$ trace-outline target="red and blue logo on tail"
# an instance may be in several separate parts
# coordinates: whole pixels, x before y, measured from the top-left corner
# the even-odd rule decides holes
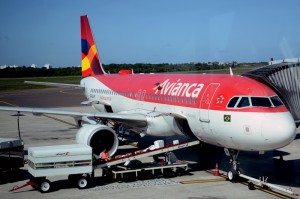
[[[101,63],[97,50],[93,37],[93,36],[88,19],[89,18],[85,15],[80,17],[81,27],[81,45],[82,65],[82,76],[91,76],[105,74],[105,72],[102,67]]]

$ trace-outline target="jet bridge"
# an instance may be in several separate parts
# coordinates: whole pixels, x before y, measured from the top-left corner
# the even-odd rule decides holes
[[[247,72],[243,75],[254,79],[259,81],[267,85],[275,91],[281,99],[291,113],[295,121],[297,127],[300,125],[300,82],[299,84],[300,76],[300,62],[292,63],[288,63],[284,62],[282,63],[274,64],[263,67]]]

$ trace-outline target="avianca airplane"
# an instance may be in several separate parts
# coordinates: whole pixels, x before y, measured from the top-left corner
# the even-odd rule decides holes
[[[238,175],[237,158],[239,151],[265,151],[272,150],[286,146],[295,139],[296,129],[294,121],[290,113],[275,92],[265,85],[253,79],[247,77],[231,75],[220,75],[212,74],[208,75],[192,74],[134,74],[129,70],[122,70],[117,74],[106,74],[101,64],[87,16],[81,16],[82,75],[86,77],[81,80],[80,85],[73,85],[53,83],[27,82],[38,84],[60,86],[78,87],[83,88],[88,102],[99,112],[93,113],[42,108],[14,107],[0,107],[0,110],[31,112],[36,115],[48,114],[67,115],[89,122],[79,129],[76,138],[77,142],[90,145],[96,155],[104,148],[108,148],[111,156],[116,152],[118,145],[118,138],[112,127],[106,125],[105,121],[109,120],[135,130],[143,136],[186,136],[198,139],[202,142],[226,148],[232,158],[232,169],[227,173],[231,180]]]

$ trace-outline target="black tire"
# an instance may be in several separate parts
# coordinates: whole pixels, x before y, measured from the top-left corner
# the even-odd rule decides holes
[[[146,178],[147,174],[145,170],[141,170],[138,174],[138,178],[139,180],[143,180],[147,178],[147,176]]]
[[[154,177],[151,171],[147,171],[143,170],[139,173],[138,178],[140,180],[142,180],[153,179]]]
[[[123,176],[123,181],[126,182],[133,182],[135,179],[135,177],[133,173],[125,173]]]
[[[168,168],[169,169],[164,169],[163,173],[163,177],[168,178],[169,178],[173,177],[173,173],[174,174],[172,170]]]
[[[233,183],[237,182],[239,177],[238,172],[236,170],[230,169],[232,170],[228,171],[227,176],[230,182],[231,181]]]
[[[178,168],[176,172],[176,175],[179,176],[185,175],[187,172],[185,169],[179,168]]]
[[[152,177],[157,178],[161,178],[163,174],[162,173],[160,170],[155,170],[154,172],[154,176]]]
[[[84,176],[80,176],[77,181],[77,185],[78,189],[85,189],[89,187],[90,182],[89,178]]]
[[[41,193],[46,193],[50,191],[51,189],[51,184],[49,180],[45,179],[43,180],[41,180],[38,185],[38,188]]]
[[[255,185],[251,182],[249,182],[248,185],[248,189],[251,190],[255,190]]]

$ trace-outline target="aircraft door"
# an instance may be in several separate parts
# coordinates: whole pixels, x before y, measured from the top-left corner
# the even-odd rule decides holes
[[[211,103],[215,93],[218,88],[220,84],[218,83],[212,83],[208,85],[208,86],[204,92],[201,99],[200,104],[200,121],[203,122],[210,122],[209,115],[209,111]]]

